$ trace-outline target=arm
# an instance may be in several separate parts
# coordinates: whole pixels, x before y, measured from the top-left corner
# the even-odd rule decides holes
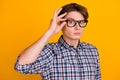
[[[61,30],[62,28],[62,27],[67,23],[63,22],[60,24],[61,23],[59,22],[66,20],[62,18],[66,15],[66,13],[62,14],[63,15],[58,16],[59,13],[62,9],[59,10],[54,12],[54,15],[52,20],[50,26],[43,36],[30,46],[23,51],[20,56],[18,62],[19,65],[23,65],[32,63],[37,59],[38,55],[39,55],[46,44],[49,38]]]
[[[101,75],[100,64],[100,60],[98,50],[97,53],[97,61],[96,74],[96,80],[101,80]]]

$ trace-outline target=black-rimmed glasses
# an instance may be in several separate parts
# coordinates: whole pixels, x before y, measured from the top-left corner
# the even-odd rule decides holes
[[[82,28],[86,27],[88,20],[77,20],[71,19],[68,19],[66,20],[67,24],[68,27],[73,27],[78,23],[81,28]]]

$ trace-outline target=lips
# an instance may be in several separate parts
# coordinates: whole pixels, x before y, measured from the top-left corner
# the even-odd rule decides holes
[[[74,34],[76,35],[80,35],[80,32],[75,32]]]

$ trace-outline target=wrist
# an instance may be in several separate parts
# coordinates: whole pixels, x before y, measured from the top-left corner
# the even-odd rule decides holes
[[[45,32],[46,37],[47,35],[49,39],[51,36],[52,38],[53,32],[49,30],[48,30]]]
[[[54,32],[50,30],[48,30],[44,33],[46,34],[50,37],[54,35]]]

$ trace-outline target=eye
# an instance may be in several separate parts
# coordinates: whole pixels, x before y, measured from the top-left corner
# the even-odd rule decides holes
[[[68,24],[75,24],[75,21],[73,20],[68,20]]]
[[[83,20],[79,23],[81,24],[85,24],[85,21]]]
[[[87,25],[87,21],[83,20],[82,19],[79,23],[80,26],[86,26]]]

